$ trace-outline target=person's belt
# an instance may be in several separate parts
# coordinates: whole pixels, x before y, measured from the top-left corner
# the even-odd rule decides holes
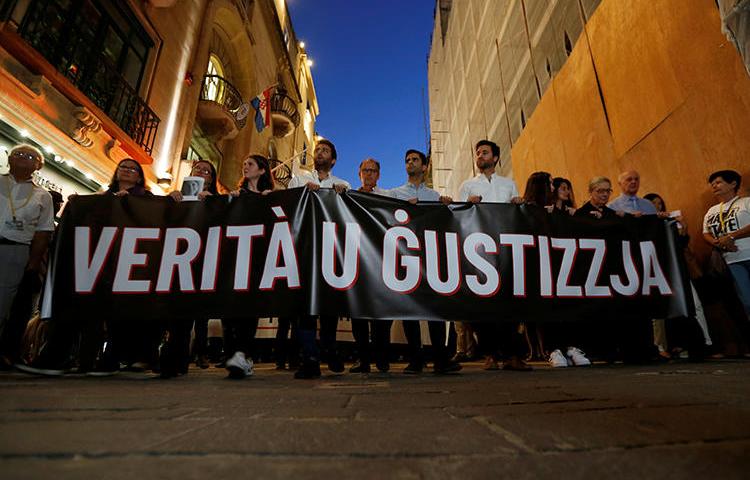
[[[29,246],[29,244],[20,242],[13,241],[2,237],[0,237],[0,245],[14,245]]]

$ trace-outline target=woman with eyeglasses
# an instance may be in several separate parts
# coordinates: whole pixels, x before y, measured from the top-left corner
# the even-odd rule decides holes
[[[193,342],[192,354],[195,359],[195,365],[204,370],[209,367],[207,351],[208,333],[208,325],[209,319],[205,318],[200,320],[181,322],[183,321],[170,322],[167,328],[168,333],[166,341],[162,343],[160,354],[160,377],[168,378],[187,373],[190,360],[190,330],[194,328],[195,334]],[[191,168],[190,176],[200,177],[204,179],[202,191],[197,194],[198,200],[203,200],[207,197],[220,195],[218,188],[217,171],[213,164],[207,160],[199,159],[194,162]],[[176,190],[167,195],[176,202],[180,202],[184,199],[181,191]]]
[[[140,164],[131,158],[127,158],[120,161],[111,179],[107,190],[105,193],[117,196],[131,195],[136,196],[151,196],[154,194],[149,191],[145,184],[145,177],[144,172]]]
[[[222,320],[222,324],[224,332],[225,352],[231,356],[225,363],[229,378],[240,379],[251,376],[254,372],[252,356],[255,336],[257,331],[258,323],[258,317],[242,317],[240,318],[226,318]],[[274,188],[274,183],[268,159],[262,155],[251,154],[244,161],[242,167],[242,178],[239,183],[238,189],[231,192],[232,197],[240,197],[248,195],[269,194]]]
[[[201,159],[194,162],[191,169],[190,176],[200,177],[204,179],[203,190],[197,194],[199,200],[203,200],[208,196],[213,196],[220,195],[218,188],[217,172],[215,167],[210,161]],[[183,200],[183,195],[178,189],[168,194],[174,200],[178,202]]]
[[[590,198],[586,203],[575,212],[575,216],[580,217],[593,217],[598,219],[620,217],[624,216],[624,212],[618,212],[606,206],[613,191],[611,181],[606,177],[600,176],[592,179],[589,183],[589,190]]]

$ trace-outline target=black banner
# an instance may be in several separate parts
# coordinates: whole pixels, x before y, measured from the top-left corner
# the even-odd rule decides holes
[[[291,189],[264,196],[210,197],[206,201],[176,203],[165,197],[146,198],[99,196],[77,197],[68,203],[58,232],[43,313],[47,315],[105,316],[126,319],[261,317],[304,314],[331,314],[349,317],[382,319],[563,321],[599,317],[604,321],[620,311],[656,318],[684,316],[692,309],[691,299],[685,295],[687,276],[669,224],[653,216],[607,220],[577,218],[529,205],[410,203],[355,191],[339,195],[332,190]]]

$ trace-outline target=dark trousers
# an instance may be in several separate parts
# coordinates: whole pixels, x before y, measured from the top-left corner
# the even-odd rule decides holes
[[[41,282],[37,273],[29,271],[26,271],[19,285],[7,320],[0,339],[0,354],[5,356],[14,363],[20,360],[21,344],[27,325],[35,308],[34,301],[41,288]]]
[[[237,351],[244,353],[247,358],[251,358],[254,352],[254,343],[258,325],[258,317],[246,317],[244,318],[232,318],[222,319],[225,351],[228,359]]]
[[[377,362],[388,362],[389,358],[390,339],[392,320],[374,320],[352,319],[352,332],[359,352],[360,362],[364,364],[369,364],[372,358],[370,345],[371,335]]]
[[[197,357],[207,355],[208,351],[208,340],[207,336],[209,319],[200,319],[194,321],[194,329],[195,335],[192,348],[192,355]]]
[[[291,367],[299,363],[298,323],[296,318],[290,317],[279,317],[274,347],[275,352],[274,354],[277,365],[285,365],[288,361]],[[290,329],[291,331],[291,339],[290,336]]]
[[[477,322],[473,324],[478,336],[480,351],[485,355],[489,355],[506,358],[515,357],[524,357],[526,353],[527,347],[524,335],[519,332],[519,324],[516,322],[489,322]]]
[[[318,317],[314,316],[305,315],[300,317],[298,338],[302,348],[303,356],[304,360],[316,361],[320,361],[320,352],[321,349],[325,356],[336,355],[336,337],[338,322],[338,316],[320,316],[320,350],[315,341],[315,334]]]
[[[439,364],[448,362],[448,351],[445,344],[446,338],[446,322],[442,321],[428,321],[428,328],[434,356],[433,361]],[[410,362],[424,362],[422,351],[421,334],[420,322],[416,321],[403,321],[403,328],[407,340],[410,358]]]

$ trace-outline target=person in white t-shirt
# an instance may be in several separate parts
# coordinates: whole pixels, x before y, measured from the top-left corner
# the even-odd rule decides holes
[[[0,335],[3,334],[14,297],[26,271],[37,273],[41,277],[44,273],[43,258],[48,246],[54,227],[52,198],[47,191],[33,183],[32,174],[43,167],[43,156],[39,150],[29,145],[18,145],[8,152],[9,173],[0,176]],[[6,352],[0,352],[3,358]]]
[[[741,181],[740,174],[732,170],[723,170],[712,173],[708,179],[713,194],[720,203],[711,207],[704,217],[703,232],[704,239],[714,247],[720,249],[734,279],[738,294],[746,312],[750,316],[750,197],[740,197],[739,192]]]

